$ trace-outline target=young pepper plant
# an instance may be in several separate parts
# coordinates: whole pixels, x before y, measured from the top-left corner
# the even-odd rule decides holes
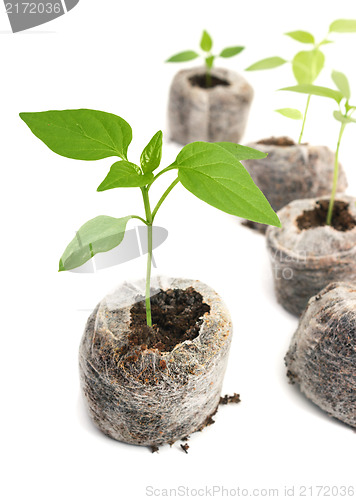
[[[283,88],[283,90],[312,95],[324,97],[333,99],[338,104],[338,109],[333,112],[334,118],[340,123],[340,127],[335,155],[332,191],[329,204],[326,224],[331,225],[338,180],[339,170],[339,152],[342,138],[346,125],[352,123],[356,123],[356,120],[352,116],[356,109],[356,106],[350,104],[349,100],[351,96],[350,86],[347,78],[343,73],[336,71],[332,71],[332,78],[338,90],[330,89],[331,88],[305,84]]]
[[[186,145],[180,152],[173,163],[157,172],[161,162],[162,150],[162,132],[158,131],[143,150],[138,163],[129,162],[127,155],[128,147],[132,139],[132,131],[130,125],[119,116],[95,110],[81,109],[77,110],[52,111],[20,114],[22,119],[36,136],[41,140],[54,152],[68,158],[91,161],[115,156],[119,158],[111,167],[109,172],[97,189],[103,191],[115,188],[140,188],[142,194],[145,216],[131,215],[120,218],[115,218],[101,215],[85,223],[64,251],[59,264],[59,271],[71,270],[82,265],[98,253],[111,250],[122,242],[127,224],[131,219],[138,219],[147,226],[148,251],[146,281],[146,309],[148,326],[152,326],[150,295],[152,249],[152,227],[158,211],[169,194],[179,182],[189,191],[203,201],[227,213],[271,225],[280,226],[279,220],[264,196],[240,162],[242,160],[264,158],[266,154],[251,148],[225,142],[215,143],[197,142]],[[177,172],[176,177],[163,193],[152,210],[149,193],[151,186],[166,173],[173,170]]]
[[[204,30],[201,37],[200,44],[200,49],[203,51],[201,55],[197,52],[192,50],[187,50],[176,54],[169,58],[166,62],[184,62],[193,60],[201,57],[204,59],[206,71],[206,87],[212,87],[211,71],[213,67],[215,59],[219,57],[224,58],[229,58],[234,56],[240,53],[246,47],[240,46],[234,46],[228,47],[222,50],[217,56],[212,53],[213,42],[212,38],[206,30]]]
[[[266,58],[259,61],[246,68],[246,71],[250,71],[272,69],[283,65],[289,62],[292,66],[292,71],[298,85],[309,84],[313,84],[322,70],[325,64],[325,56],[321,49],[325,45],[334,42],[328,39],[332,33],[356,33],[356,20],[339,19],[330,24],[328,33],[326,37],[317,43],[314,36],[310,32],[299,30],[286,33],[284,34],[299,42],[311,46],[311,50],[303,50],[298,52],[290,62],[279,56]],[[311,97],[310,93],[307,98],[304,114],[296,108],[285,108],[274,110],[288,118],[298,120],[302,120],[302,125],[298,143],[301,144]]]

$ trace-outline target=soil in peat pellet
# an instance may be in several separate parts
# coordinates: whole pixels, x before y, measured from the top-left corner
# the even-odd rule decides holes
[[[200,327],[203,321],[203,316],[206,312],[210,312],[210,306],[203,302],[203,296],[191,287],[184,290],[178,289],[161,290],[151,297],[152,327],[148,327],[146,321],[146,311],[144,298],[140,297],[141,300],[133,305],[130,311],[131,315],[129,342],[131,346],[141,346],[142,350],[153,348],[163,352],[169,352],[178,344],[186,340],[192,340],[198,336]]]
[[[289,146],[293,146],[297,144],[291,139],[287,137],[283,136],[284,137],[271,137],[267,139],[263,139],[258,141],[257,144],[271,145],[276,146],[280,146],[284,147]]]
[[[210,81],[209,86],[205,74],[201,75],[195,75],[188,79],[193,87],[199,87],[204,89],[208,89],[213,88],[217,86],[229,86],[230,84],[227,80],[221,79],[212,75],[210,79]]]
[[[323,200],[316,202],[317,207],[312,210],[304,211],[303,214],[298,217],[296,221],[299,229],[301,230],[314,228],[326,225],[326,221],[329,204],[329,200]],[[350,213],[349,210],[349,204],[342,201],[335,201],[331,225],[336,230],[344,232],[351,230],[356,226],[356,221]]]

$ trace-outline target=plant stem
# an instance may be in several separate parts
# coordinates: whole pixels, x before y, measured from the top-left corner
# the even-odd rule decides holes
[[[305,124],[306,120],[306,118],[308,111],[310,101],[311,97],[311,95],[308,95],[307,104],[306,102],[306,107],[304,115],[302,127],[298,142],[298,144],[301,144],[302,138],[304,131]]]
[[[207,65],[206,70],[206,84],[207,88],[210,88],[212,86],[211,71],[211,70]]]
[[[334,205],[335,197],[337,189],[339,169],[339,164],[338,159],[341,140],[346,124],[347,123],[342,123],[341,126],[339,135],[338,139],[337,148],[335,154],[334,170],[333,179],[333,186],[328,209],[326,224],[331,226]]]
[[[154,220],[158,210],[168,195],[172,190],[178,183],[179,181],[178,176],[170,185],[166,190],[158,202],[152,213],[152,220]]]
[[[148,246],[147,261],[146,284],[145,300],[146,306],[146,318],[147,324],[150,328],[152,325],[151,307],[150,292],[151,276],[152,254],[152,223],[153,219],[151,211],[147,187],[142,187],[141,189],[143,197],[146,217],[147,221],[147,240]]]

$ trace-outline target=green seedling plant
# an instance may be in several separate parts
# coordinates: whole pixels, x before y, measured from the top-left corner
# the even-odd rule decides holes
[[[331,225],[332,221],[333,211],[337,187],[339,171],[339,162],[338,160],[341,141],[346,125],[352,123],[356,123],[356,121],[352,116],[356,109],[356,106],[350,104],[350,99],[351,95],[350,86],[347,78],[343,73],[336,71],[332,71],[332,79],[338,89],[335,89],[307,84],[298,85],[281,89],[282,90],[295,92],[309,95],[319,96],[334,100],[338,104],[338,109],[333,112],[333,116],[340,124],[340,128],[338,137],[334,163],[333,184],[328,210],[326,224]]]
[[[338,19],[330,24],[327,36],[319,42],[315,42],[315,37],[309,32],[300,30],[284,33],[295,41],[311,46],[310,50],[303,50],[298,52],[291,61],[278,56],[270,57],[259,61],[246,68],[246,71],[250,71],[271,69],[279,67],[287,63],[291,64],[294,77],[298,85],[309,85],[313,84],[321,72],[325,64],[325,56],[322,50],[324,46],[333,42],[329,37],[334,33],[356,33],[356,20],[342,19]],[[307,97],[304,113],[294,108],[285,108],[274,110],[288,118],[296,120],[302,120],[302,125],[298,141],[299,145],[302,141],[311,97],[311,93]]]
[[[164,201],[177,184],[181,183],[187,190],[206,203],[227,213],[262,223],[280,227],[279,219],[240,161],[242,160],[264,158],[266,154],[251,148],[228,142],[211,143],[203,142],[194,142],[183,147],[173,163],[157,171],[160,166],[162,154],[162,132],[158,131],[143,150],[139,162],[133,163],[128,160],[127,151],[132,139],[132,130],[129,124],[122,118],[113,114],[88,109],[51,111],[32,113],[21,113],[20,116],[36,137],[43,141],[53,152],[65,157],[80,160],[92,161],[112,157],[119,157],[97,189],[100,192],[115,188],[140,188],[142,195],[145,216],[133,215],[117,218],[100,215],[86,222],[78,231],[75,238],[69,243],[60,260],[59,271],[71,270],[82,265],[98,253],[108,251],[119,245],[123,240],[127,223],[132,219],[137,219],[147,226],[147,246],[148,250],[145,294],[147,325],[152,326],[150,294],[152,249],[152,229],[156,216]],[[161,196],[153,209],[151,208],[150,187],[168,171],[175,171],[177,175]]]
[[[200,44],[201,54],[193,50],[187,50],[176,54],[169,58],[166,62],[186,62],[202,57],[204,60],[206,71],[206,86],[211,88],[212,84],[211,71],[215,61],[218,57],[225,58],[229,58],[235,56],[244,50],[245,47],[241,46],[233,46],[223,49],[219,54],[215,55],[212,53],[213,41],[209,33],[205,30],[204,30],[201,37]]]

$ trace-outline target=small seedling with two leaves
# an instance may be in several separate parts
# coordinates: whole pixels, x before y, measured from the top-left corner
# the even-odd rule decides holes
[[[113,114],[87,109],[55,111],[19,114],[22,119],[36,136],[40,139],[54,152],[68,158],[90,161],[113,157],[120,158],[111,167],[109,172],[97,189],[103,191],[115,188],[140,188],[142,194],[145,216],[133,215],[117,218],[101,215],[85,223],[79,230],[62,255],[59,266],[60,271],[71,270],[82,265],[98,253],[108,251],[119,245],[123,240],[127,223],[132,219],[138,219],[147,226],[147,244],[148,252],[146,282],[146,314],[148,326],[152,326],[150,294],[152,249],[152,227],[158,211],[170,192],[179,183],[198,198],[212,206],[230,214],[261,223],[280,226],[279,220],[264,196],[241,163],[242,160],[264,158],[266,154],[251,148],[228,142],[213,143],[197,142],[186,145],[180,152],[173,163],[157,172],[161,162],[162,150],[162,132],[158,131],[143,150],[138,163],[129,162],[127,155],[128,147],[132,139],[132,131],[130,125],[122,118]],[[176,171],[176,177],[166,189],[153,209],[151,208],[150,187],[168,171]]]
[[[213,67],[216,58],[220,57],[223,58],[229,58],[235,56],[244,50],[244,46],[234,46],[228,47],[222,50],[217,56],[212,53],[213,41],[211,37],[208,32],[204,30],[201,37],[200,44],[200,49],[202,50],[202,54],[192,50],[187,50],[176,54],[169,58],[166,62],[184,62],[193,60],[201,57],[205,60],[206,76],[206,87],[211,87],[212,85],[211,71]]]
[[[299,51],[290,62],[279,56],[266,58],[255,63],[248,67],[245,71],[250,71],[272,69],[283,65],[289,62],[291,63],[294,76],[298,85],[307,84],[309,85],[314,83],[325,65],[325,56],[321,47],[334,42],[329,39],[331,34],[336,33],[356,33],[356,20],[344,19],[338,19],[330,24],[328,33],[326,37],[317,43],[314,36],[310,33],[306,31],[292,31],[285,34],[300,43],[312,46],[310,50]],[[309,107],[311,95],[308,95],[304,114],[296,108],[287,108],[277,109],[276,111],[286,117],[297,120],[302,120],[302,126],[298,143],[302,142],[306,119]]]
[[[326,224],[331,225],[339,173],[339,164],[338,160],[341,141],[346,125],[352,123],[356,123],[356,120],[352,116],[356,109],[356,106],[350,104],[350,99],[351,95],[350,86],[347,78],[343,73],[336,71],[332,71],[332,78],[337,88],[335,89],[307,84],[298,85],[281,89],[282,90],[289,91],[311,95],[324,97],[335,100],[339,108],[333,112],[334,118],[340,123],[340,127],[335,155],[334,166],[333,183],[331,195],[329,204]]]

